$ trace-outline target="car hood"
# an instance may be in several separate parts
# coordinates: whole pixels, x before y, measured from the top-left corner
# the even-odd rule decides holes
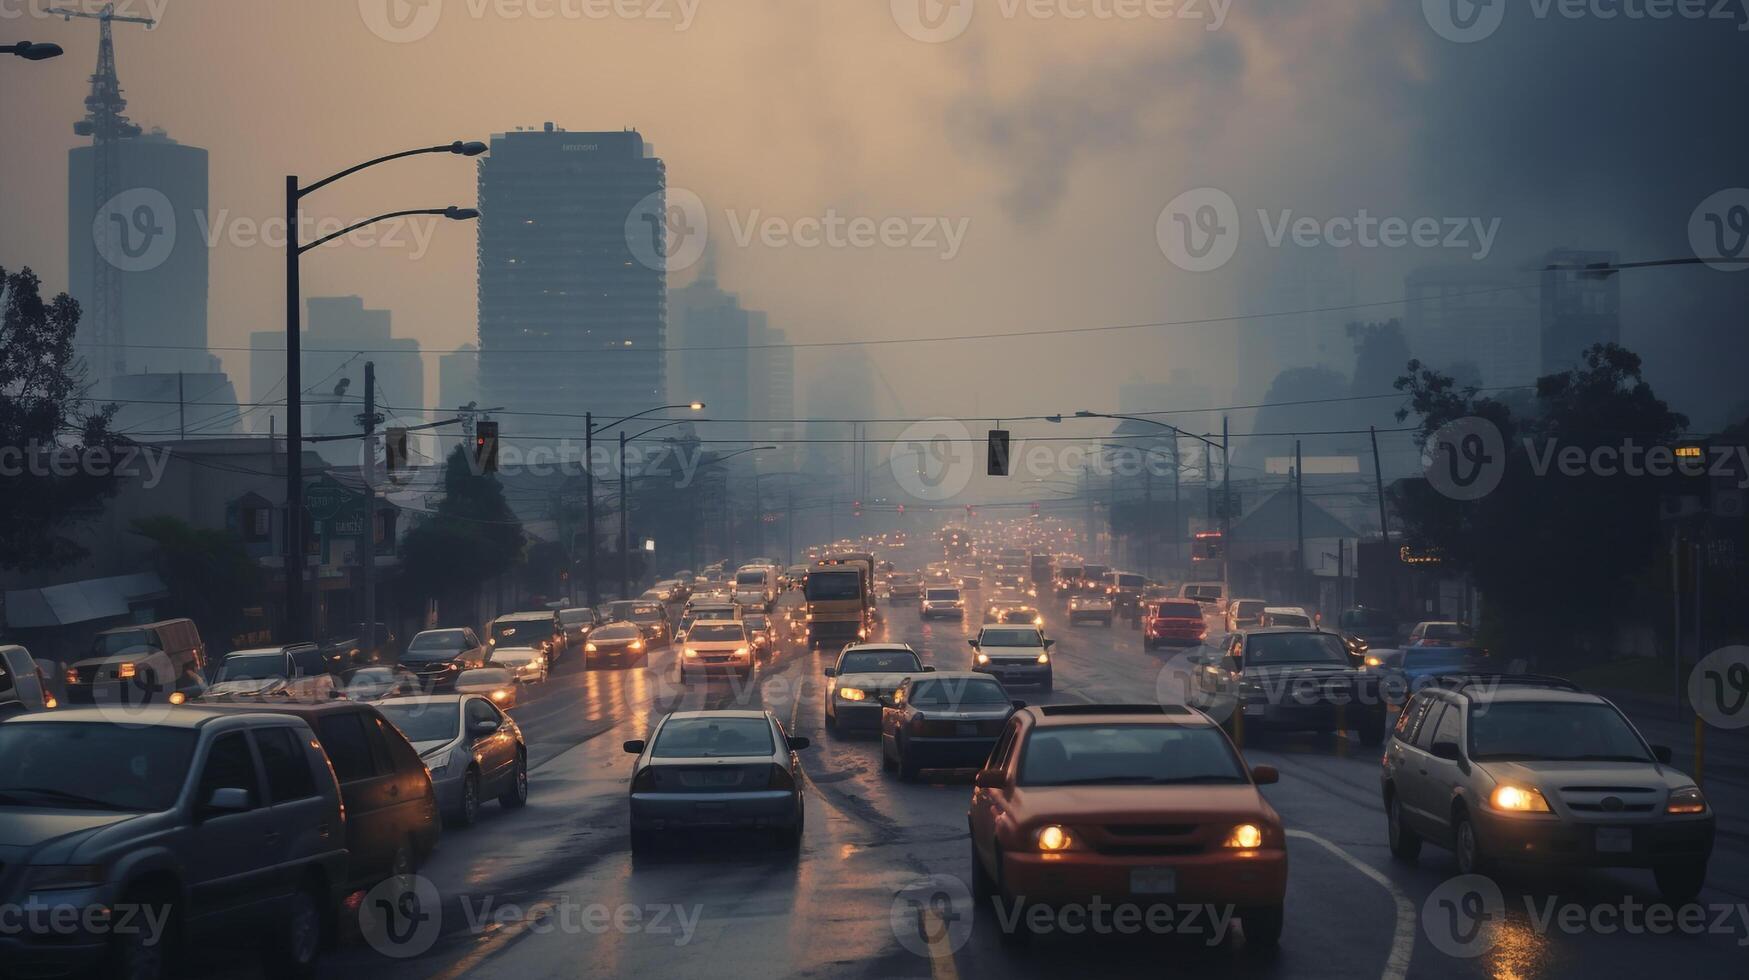
[[[1281,664],[1277,665],[1246,666],[1244,670],[1246,680],[1289,680],[1297,678],[1310,677],[1318,678],[1355,676],[1361,673],[1354,668],[1333,664]]]
[[[733,640],[729,641],[699,641],[689,640],[686,647],[702,652],[732,652],[746,645],[748,641]]]
[[[0,866],[29,860],[33,863],[67,863],[78,846],[96,832],[141,817],[140,813],[69,809],[53,809],[29,807],[0,807],[0,852]]]
[[[1254,786],[1247,784],[1187,784],[1179,786],[1138,785],[1059,787],[1018,787],[1014,794],[1014,811],[1025,813],[1029,819],[1045,819],[1071,823],[1105,823],[1177,821],[1202,822],[1217,819],[1244,820],[1262,815],[1274,818],[1274,812]]]
[[[1039,654],[1047,652],[1043,646],[1000,646],[985,644],[980,647],[979,651],[993,658],[1031,658],[1036,659]]]
[[[913,706],[913,711],[931,721],[952,721],[957,720],[976,721],[1005,719],[1013,710],[1009,704],[983,706],[964,706],[957,709],[951,706],[934,707],[926,706]]]
[[[1481,761],[1475,763],[1497,781],[1523,783],[1547,789],[1575,786],[1654,789],[1663,790],[1691,784],[1692,780],[1675,770],[1649,762],[1618,762],[1545,760]]]
[[[530,648],[499,648],[494,653],[492,659],[500,663],[517,664],[532,662],[541,656],[540,652]]]

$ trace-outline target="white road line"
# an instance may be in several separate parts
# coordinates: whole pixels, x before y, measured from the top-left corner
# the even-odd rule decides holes
[[[1417,917],[1415,904],[1382,873],[1329,840],[1307,831],[1291,829],[1285,832],[1288,837],[1310,840],[1326,849],[1387,890],[1396,905],[1396,922],[1391,946],[1381,980],[1402,980],[1406,977],[1414,948]]]

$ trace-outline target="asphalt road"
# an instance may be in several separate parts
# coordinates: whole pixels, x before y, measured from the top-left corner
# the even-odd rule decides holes
[[[1617,976],[1676,969],[1699,976],[1738,975],[1749,956],[1749,867],[1743,815],[1743,740],[1713,738],[1708,790],[1721,810],[1721,832],[1700,914],[1666,920],[1647,872],[1501,876],[1496,907],[1486,883],[1460,882],[1448,853],[1431,845],[1413,867],[1389,858],[1378,788],[1378,753],[1347,737],[1277,737],[1245,751],[1250,762],[1277,765],[1283,780],[1265,791],[1289,827],[1290,880],[1282,948],[1272,955],[1246,946],[1240,925],[1203,916],[1176,922],[1173,936],[1058,932],[1017,951],[1001,945],[991,915],[970,908],[966,813],[970,773],[933,773],[911,785],[881,771],[877,740],[828,738],[821,724],[825,655],[790,648],[745,682],[720,679],[679,687],[671,651],[656,650],[647,668],[582,672],[573,659],[513,712],[531,741],[531,805],[514,814],[490,805],[473,830],[448,830],[422,875],[427,903],[391,937],[355,938],[325,962],[325,976],[384,979],[464,976],[524,980],[552,977],[1057,977],[1094,967],[1102,974],[1315,977],[1472,977]],[[805,752],[807,828],[799,860],[742,838],[699,836],[653,859],[633,861],[628,848],[626,796],[631,762],[619,743],[646,735],[653,717],[673,707],[763,705],[815,744]],[[1142,652],[1137,633],[1119,626],[1055,627],[1055,693],[1013,692],[1035,702],[1151,700],[1171,654]],[[887,637],[912,642],[929,663],[954,669],[967,665],[966,626],[920,622],[909,606],[887,608]],[[1453,928],[1465,892],[1486,895],[1480,931]]]

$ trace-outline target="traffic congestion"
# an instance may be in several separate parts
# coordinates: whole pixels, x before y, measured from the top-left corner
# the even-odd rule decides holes
[[[846,540],[807,549],[807,563],[781,568],[766,558],[675,574],[631,601],[503,614],[487,624],[421,630],[400,651],[348,649],[337,665],[319,648],[239,650],[208,664],[194,622],[159,623],[107,637],[43,688],[57,692],[0,723],[0,810],[11,888],[24,907],[95,909],[158,926],[73,937],[3,936],[6,969],[28,976],[91,968],[127,976],[248,974],[247,947],[270,975],[626,975],[758,955],[763,970],[791,976],[859,963],[884,975],[1031,975],[1097,956],[1118,971],[1466,976],[1514,955],[1550,956],[1603,974],[1670,955],[1656,931],[1625,931],[1602,948],[1554,933],[1507,901],[1596,903],[1613,891],[1672,916],[1731,896],[1737,822],[1628,713],[1570,681],[1493,664],[1459,623],[1420,622],[1387,639],[1324,625],[1321,611],[1223,595],[1220,582],[1155,582],[1047,549],[1061,530],[1023,522],[992,526],[958,559]],[[1442,890],[1486,879],[1492,916],[1468,932],[1438,933]],[[1683,953],[1725,970],[1741,944],[1715,937],[1687,942]],[[1357,608],[1329,620],[1378,625]],[[1415,668],[1433,650],[1439,670]]]

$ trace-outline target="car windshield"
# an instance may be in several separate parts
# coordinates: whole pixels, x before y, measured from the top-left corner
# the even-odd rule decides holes
[[[588,623],[592,618],[590,611],[585,609],[562,610],[559,614],[560,621],[565,625],[576,625]]]
[[[950,601],[960,599],[959,589],[928,589],[926,596],[927,600],[934,601]]]
[[[687,636],[687,641],[693,643],[716,642],[737,642],[746,639],[742,625],[735,623],[701,622],[694,624]]]
[[[1301,614],[1293,613],[1265,613],[1266,625],[1282,627],[1295,627],[1306,628],[1312,625],[1311,619]]]
[[[1144,576],[1136,574],[1120,574],[1116,576],[1116,585],[1121,588],[1127,588],[1139,589],[1144,586],[1146,581]]]
[[[1629,723],[1610,705],[1597,702],[1514,702],[1493,702],[1473,707],[1469,719],[1469,756],[1476,761],[1523,759],[1550,760],[1648,762],[1654,761]]]
[[[645,604],[634,607],[626,618],[636,622],[649,622],[664,618],[664,611],[660,605],[650,604]]]
[[[986,706],[1007,704],[1010,698],[999,682],[986,678],[934,678],[914,683],[907,696],[907,703],[917,707],[937,707],[959,705],[977,705]]]
[[[1176,603],[1162,603],[1158,608],[1157,616],[1161,618],[1185,618],[1201,620],[1203,615],[1201,606],[1193,602],[1180,602]]]
[[[229,681],[283,678],[287,676],[286,658],[284,654],[276,652],[263,654],[233,654],[224,661],[217,676],[216,681]]]
[[[540,620],[518,620],[493,622],[491,635],[500,645],[513,638],[522,643],[527,643],[550,637],[553,631],[553,620],[544,618]]]
[[[477,668],[462,673],[457,680],[457,687],[489,687],[506,686],[512,683],[512,675],[508,670],[497,668]]]
[[[1234,610],[1236,615],[1247,617],[1259,616],[1267,606],[1267,602],[1260,600],[1241,600],[1235,604]]]
[[[1038,618],[1036,611],[1029,608],[1018,608],[1007,610],[1001,614],[1001,621],[1005,623],[1029,623]]]
[[[380,703],[376,706],[390,722],[395,725],[410,742],[451,741],[459,732],[459,710],[452,702],[406,702],[402,703]]]
[[[1470,640],[1473,636],[1472,631],[1467,627],[1460,624],[1450,623],[1429,623],[1425,628],[1422,635],[1424,639],[1453,640]]]
[[[588,636],[591,642],[630,640],[641,637],[641,632],[636,626],[625,624],[611,624],[595,630]]]
[[[13,723],[0,725],[0,806],[159,812],[173,807],[189,769],[198,734],[190,729],[95,722]]]
[[[93,639],[92,656],[109,656],[144,650],[158,650],[160,647],[155,633],[149,630],[139,629],[100,634]]]
[[[807,599],[819,601],[854,599],[862,595],[861,573],[854,570],[821,571],[817,570],[809,573],[805,580],[804,592]]]
[[[1340,638],[1330,634],[1305,632],[1307,633],[1256,634],[1245,643],[1244,660],[1246,666],[1263,666],[1294,663],[1347,665],[1349,661],[1347,650]]]
[[[1053,726],[1035,729],[1028,738],[1021,757],[1020,786],[1061,786],[1091,784],[1236,784],[1249,782],[1244,770],[1223,734],[1212,727],[1183,727],[1172,725],[1080,725],[1063,727]]]
[[[757,631],[767,629],[767,621],[765,616],[761,614],[751,614],[744,617],[743,621],[747,629]]]
[[[1036,647],[1042,644],[1042,636],[1037,629],[987,629],[981,632],[980,641],[981,646],[1014,647]]]
[[[921,667],[920,660],[914,652],[906,650],[886,651],[857,651],[843,653],[837,671],[839,675],[861,673],[901,673],[918,671]]]
[[[415,637],[408,648],[407,653],[417,655],[422,654],[439,655],[458,652],[467,648],[466,634],[460,630],[443,630],[422,633]]]
[[[762,572],[742,572],[737,574],[736,579],[737,585],[752,586],[764,587],[766,580],[766,575]]]
[[[760,757],[772,755],[775,751],[770,722],[760,717],[700,717],[696,718],[671,718],[662,728],[652,749],[652,756],[660,758]]]

